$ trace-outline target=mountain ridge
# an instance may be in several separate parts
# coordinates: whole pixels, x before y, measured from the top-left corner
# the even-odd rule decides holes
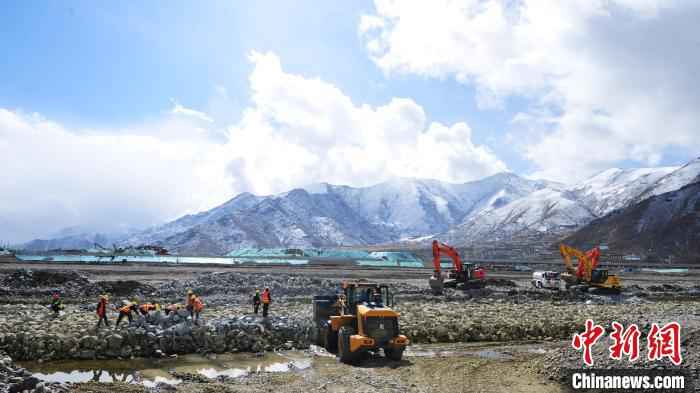
[[[121,237],[117,242],[121,245],[155,244],[163,246],[175,252],[219,256],[239,247],[324,247],[372,245],[409,241],[427,244],[433,237],[457,245],[471,245],[491,241],[508,241],[517,237],[537,241],[546,238],[567,236],[599,218],[635,203],[643,196],[657,194],[666,189],[693,179],[700,179],[700,158],[679,167],[638,168],[628,169],[610,168],[574,185],[524,178],[511,172],[502,172],[477,180],[461,183],[443,182],[435,179],[393,178],[380,183],[364,187],[316,183],[277,194],[260,196],[244,192],[209,210],[183,216],[172,221]]]

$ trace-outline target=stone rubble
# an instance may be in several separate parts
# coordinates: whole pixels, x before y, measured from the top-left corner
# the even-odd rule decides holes
[[[0,393],[18,393],[27,391],[33,393],[60,393],[69,392],[66,387],[58,383],[46,383],[33,376],[28,370],[16,366],[13,362],[12,358],[0,352]]]

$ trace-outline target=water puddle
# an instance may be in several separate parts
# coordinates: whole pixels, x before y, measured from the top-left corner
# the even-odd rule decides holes
[[[182,382],[179,378],[172,376],[180,374],[192,374],[214,379],[221,377],[236,378],[262,372],[290,372],[310,368],[313,360],[300,351],[289,351],[261,356],[246,354],[225,354],[207,357],[198,355],[186,355],[171,359],[136,359],[128,361],[111,360],[97,361],[67,361],[44,363],[25,362],[20,365],[33,372],[35,377],[47,382],[75,383],[92,381],[105,383],[114,382],[137,383],[152,387],[160,383],[175,385]]]
[[[511,360],[519,353],[542,354],[546,353],[545,347],[552,344],[531,343],[515,344],[507,344],[495,342],[493,343],[465,343],[443,344],[420,344],[409,346],[406,350],[405,355],[411,357],[437,358],[444,357],[476,357],[493,360]]]

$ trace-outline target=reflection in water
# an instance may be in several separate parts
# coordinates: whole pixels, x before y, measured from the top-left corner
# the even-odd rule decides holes
[[[199,374],[211,379],[215,379],[222,376],[232,378],[242,377],[251,373],[262,372],[287,372],[309,368],[312,361],[301,352],[297,351],[290,351],[283,354],[268,354],[262,357],[254,357],[242,354],[227,354],[209,358],[196,355],[187,355],[174,359],[157,360],[153,359],[137,359],[129,361],[82,361],[39,363],[23,363],[22,366],[32,371],[38,379],[49,382],[69,382],[76,383],[89,381],[107,383],[111,382],[140,383],[151,388],[159,383],[177,384],[182,381],[173,377],[170,372]]]

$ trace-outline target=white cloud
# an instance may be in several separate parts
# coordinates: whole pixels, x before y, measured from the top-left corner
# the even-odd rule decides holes
[[[487,147],[473,144],[469,126],[464,123],[446,125],[429,121],[423,109],[411,99],[395,98],[383,106],[356,105],[338,88],[322,80],[306,78],[285,72],[275,54],[251,53],[250,59],[254,66],[250,78],[251,102],[237,122],[224,130],[224,139],[214,127],[221,119],[177,104],[161,118],[121,129],[82,130],[72,128],[33,116],[0,109],[0,146],[3,152],[3,177],[0,183],[0,237],[14,241],[47,235],[65,227],[78,226],[107,231],[126,226],[144,226],[214,206],[239,192],[248,191],[260,194],[278,193],[299,186],[322,181],[359,186],[372,184],[394,176],[435,178],[459,183],[508,169]]]
[[[658,161],[666,149],[681,146],[697,149],[700,145],[698,136],[700,93],[700,79],[695,71],[700,67],[699,34],[700,3],[687,1],[634,1],[482,0],[410,2],[376,0],[376,14],[363,17],[359,29],[373,60],[387,73],[412,73],[438,78],[451,76],[463,83],[473,84],[477,89],[477,102],[483,107],[499,107],[507,96],[516,95],[528,97],[532,103],[526,114],[519,115],[513,133],[523,141],[523,154],[539,166],[537,175],[558,179],[584,176],[624,160],[633,160],[647,165]]]
[[[206,113],[189,108],[187,108],[178,103],[177,101],[173,100],[173,107],[169,113],[176,115],[181,115],[190,117],[210,123],[214,120],[208,115]]]
[[[224,170],[218,161],[216,152],[222,148],[203,139],[164,139],[162,134],[157,136],[142,135],[140,128],[107,133],[87,130],[73,130],[35,115],[25,115],[0,108],[0,145],[2,153],[2,174],[0,180],[0,238],[9,241],[25,240],[35,236],[46,236],[64,227],[79,226],[95,230],[113,231],[128,227],[151,225],[189,211],[194,211],[210,206],[212,202],[224,200],[231,193],[230,183],[226,183]],[[163,124],[173,124],[171,119],[164,119]]]
[[[241,160],[246,165],[237,165],[238,175],[258,193],[280,192],[301,184],[324,181],[352,185],[369,185],[394,176],[437,178],[448,181],[466,181],[507,169],[505,164],[485,147],[473,145],[469,128],[464,122],[449,126],[436,123],[429,124],[423,109],[411,99],[395,98],[383,106],[356,105],[341,91],[332,85],[318,79],[309,79],[284,72],[276,55],[254,53],[249,56],[255,67],[250,77],[253,104],[246,110],[240,123],[230,128],[230,157]]]

